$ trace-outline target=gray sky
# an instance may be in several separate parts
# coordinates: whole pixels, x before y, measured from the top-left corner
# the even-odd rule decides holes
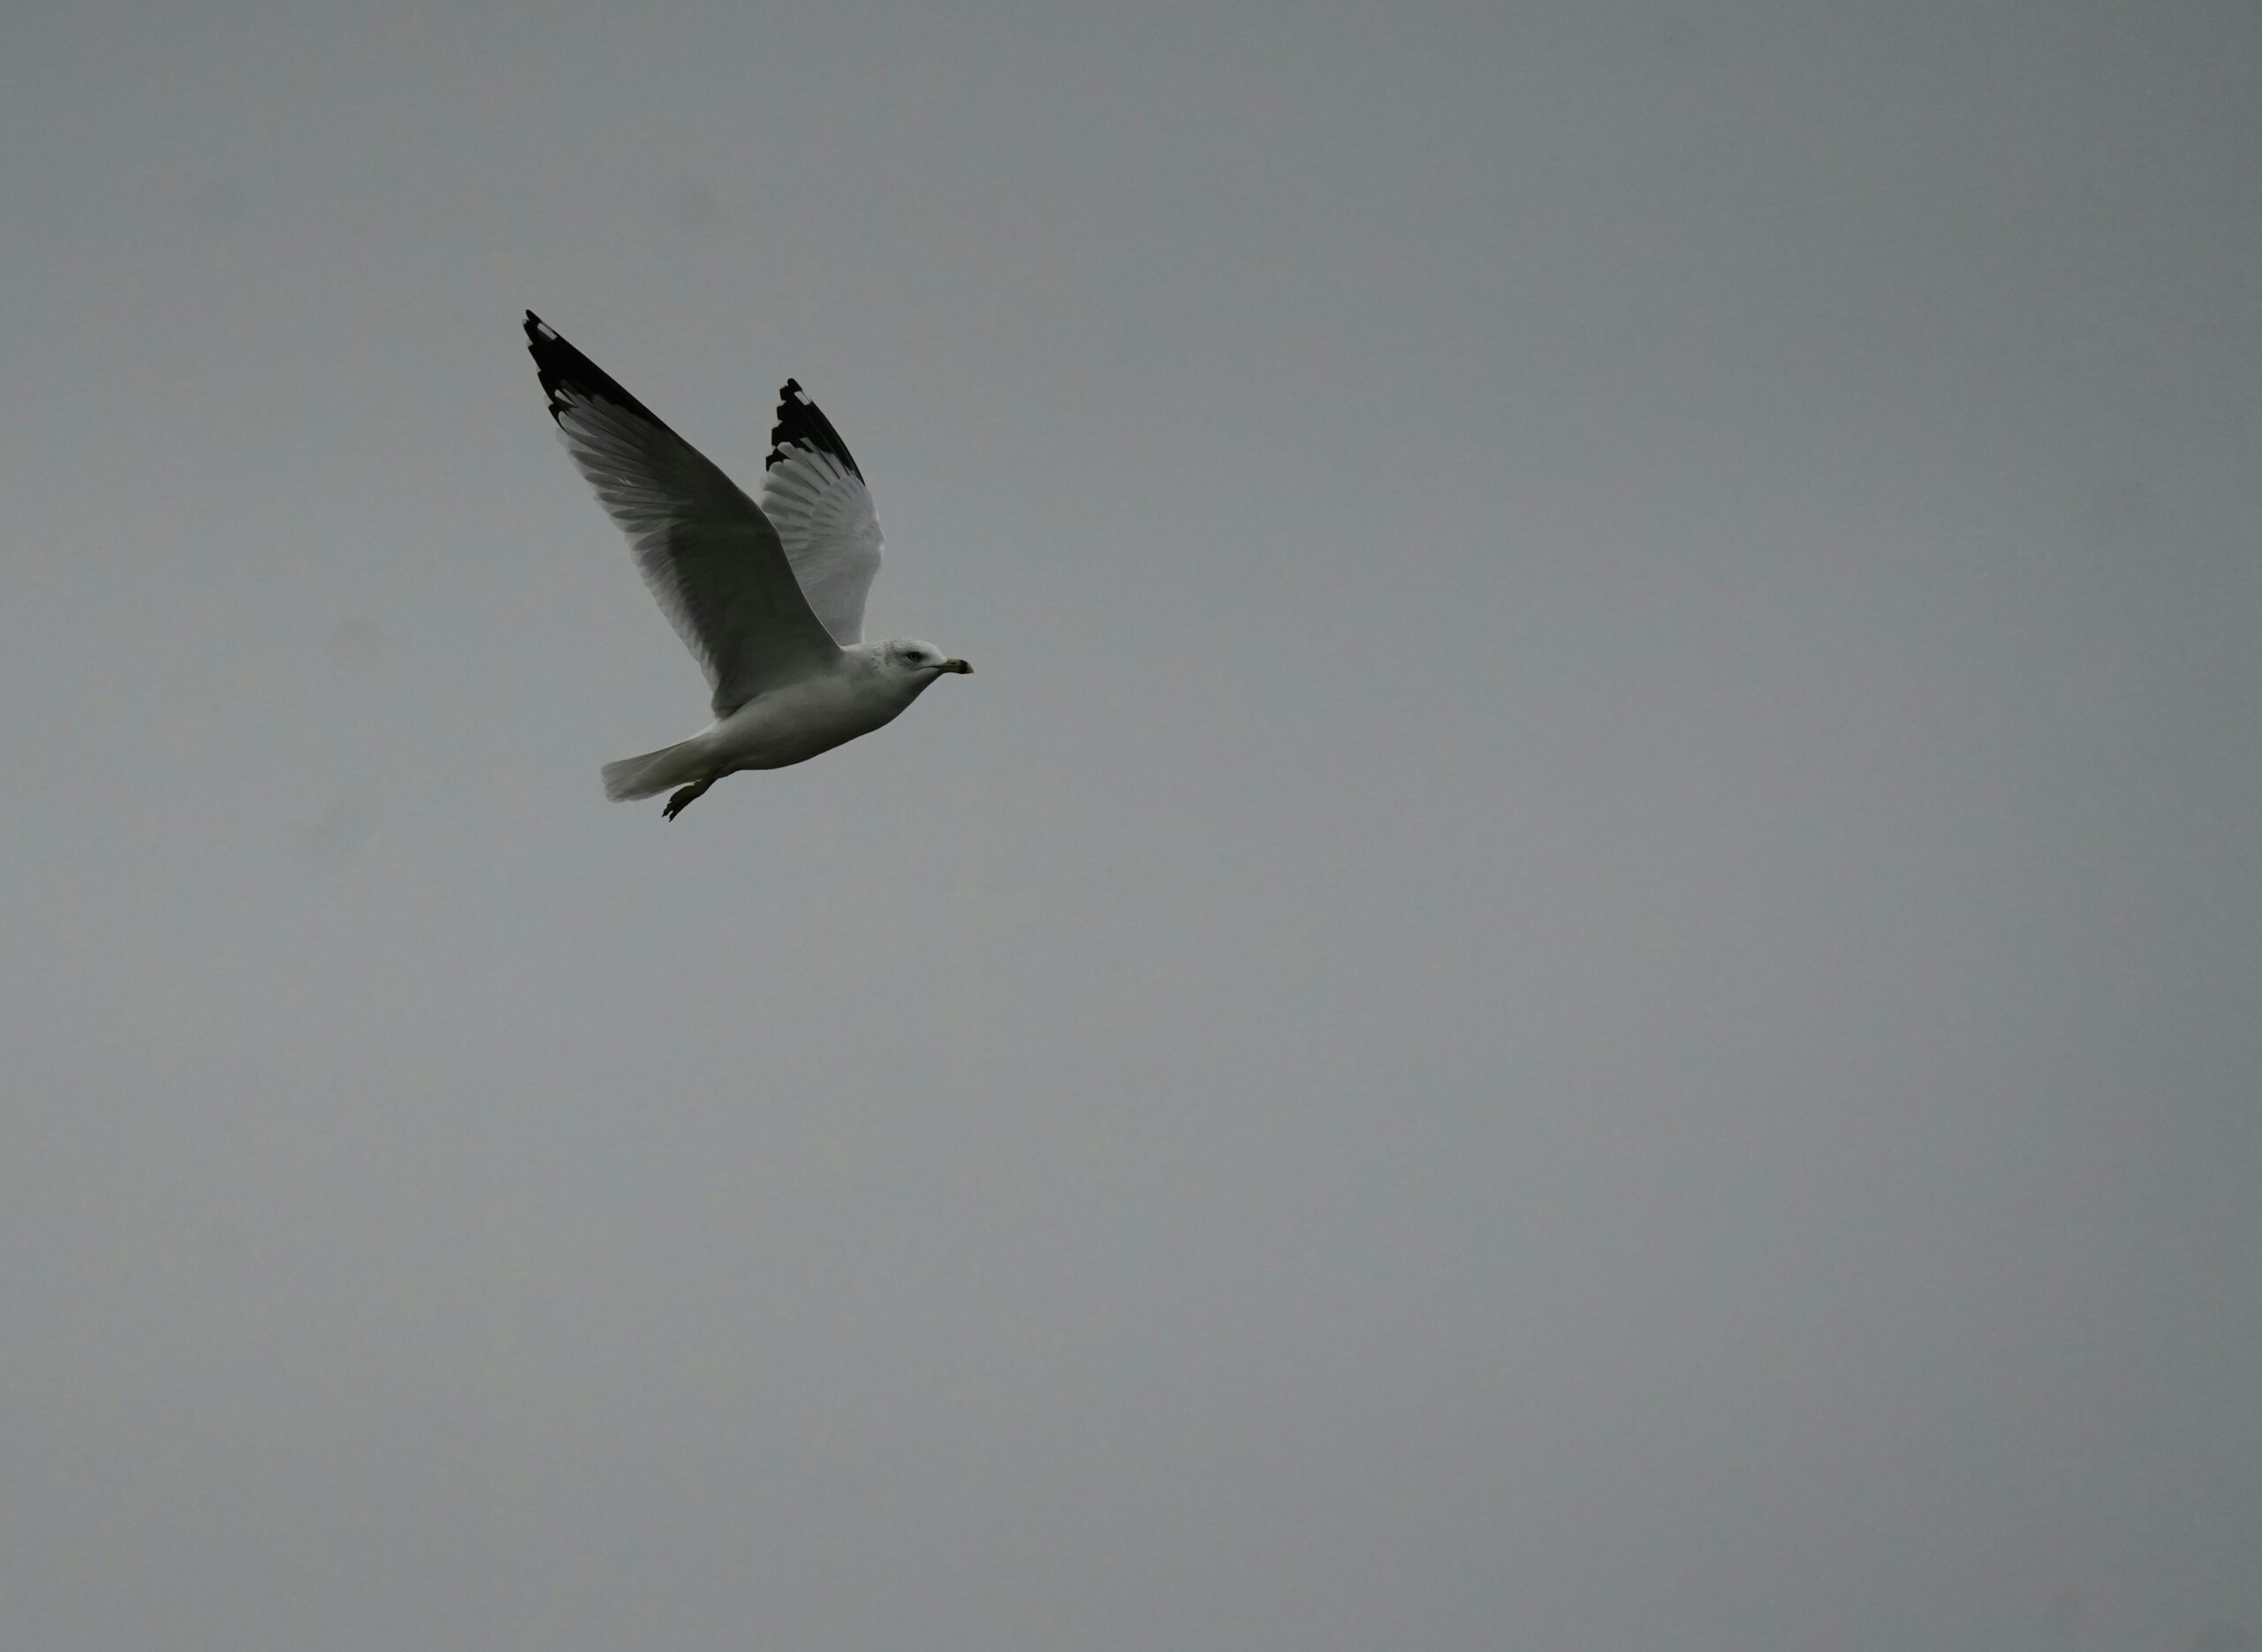
[[[17,4],[0,20],[0,330],[6,364],[0,582],[0,1641],[27,1648],[1505,1648],[1758,1652],[2235,1648],[2262,1629],[2262,20],[2243,2],[1298,7],[316,7]],[[530,305],[740,475],[757,473],[777,382],[800,375],[869,474],[892,547],[871,618],[975,661],[883,732],[801,769],[728,780],[679,821],[600,800],[597,765],[697,728],[705,691],[552,436],[517,328]]]

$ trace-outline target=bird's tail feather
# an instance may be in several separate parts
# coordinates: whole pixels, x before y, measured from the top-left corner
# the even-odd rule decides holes
[[[672,746],[604,764],[601,771],[605,794],[611,801],[643,799],[701,777],[703,755],[696,738]]]

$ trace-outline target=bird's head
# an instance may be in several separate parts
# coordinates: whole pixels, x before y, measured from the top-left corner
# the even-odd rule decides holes
[[[892,641],[885,646],[883,659],[890,671],[914,678],[922,687],[944,673],[970,674],[972,668],[965,659],[946,656],[943,651],[926,642],[907,640]]]

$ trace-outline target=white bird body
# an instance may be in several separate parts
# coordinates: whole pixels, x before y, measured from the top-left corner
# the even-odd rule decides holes
[[[647,797],[696,779],[716,779],[737,771],[776,769],[799,763],[885,725],[905,710],[937,674],[935,670],[907,669],[889,655],[893,644],[860,644],[840,650],[836,661],[820,671],[756,696],[690,739],[660,751],[604,766],[607,795],[619,799]]]
[[[555,423],[572,458],[631,542],[646,583],[709,678],[714,721],[702,732],[669,747],[603,766],[605,793],[615,799],[645,797],[679,785],[665,811],[671,819],[716,780],[730,773],[794,765],[892,722],[938,675],[972,669],[923,641],[863,642],[861,631],[867,593],[881,563],[882,537],[862,474],[836,429],[791,378],[782,388],[759,504],[589,359],[528,311],[524,330]]]

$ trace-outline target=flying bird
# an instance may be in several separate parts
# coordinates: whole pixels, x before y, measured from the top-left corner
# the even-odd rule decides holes
[[[793,765],[887,724],[944,673],[970,673],[970,664],[921,640],[862,641],[866,595],[881,564],[882,537],[862,472],[833,425],[790,377],[782,387],[758,505],[721,471],[531,310],[523,323],[542,388],[568,453],[629,541],[647,586],[709,678],[713,720],[704,731],[668,747],[603,765],[604,792],[615,800],[647,798],[676,787],[664,811],[670,820],[729,773]]]

